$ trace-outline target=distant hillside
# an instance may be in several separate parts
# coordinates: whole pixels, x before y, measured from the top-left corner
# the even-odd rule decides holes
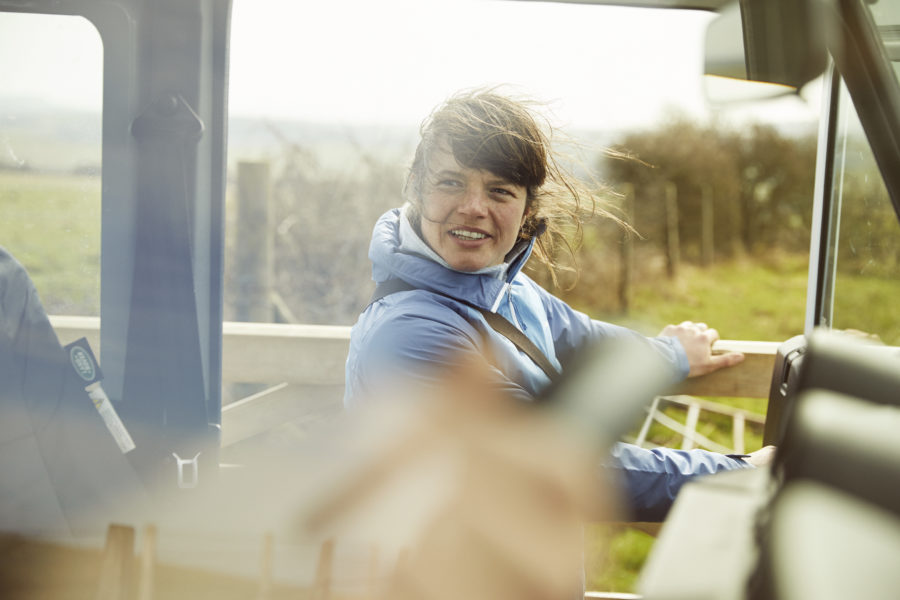
[[[99,169],[101,158],[102,123],[99,113],[59,110],[37,104],[29,104],[20,100],[0,99],[0,169],[16,169],[69,172],[86,169]]]
[[[349,160],[356,161],[369,158],[406,163],[411,157],[417,137],[416,127],[403,128],[375,125],[365,126],[264,119],[260,118],[232,118],[229,122],[228,139],[228,153],[229,165],[241,160],[272,160],[292,148],[307,152],[323,169],[339,168]],[[87,171],[99,172],[101,163],[102,125],[100,114],[58,109],[13,99],[0,98],[0,169],[64,172]]]
[[[374,160],[381,162],[406,164],[412,157],[418,136],[416,127],[403,128],[387,125],[358,125],[236,117],[229,120],[228,140],[228,161],[230,165],[242,160],[271,160],[291,149],[303,151],[320,167],[326,170],[338,170],[347,166],[348,162]]]
[[[230,166],[242,160],[276,160],[288,150],[299,150],[324,171],[342,170],[355,163],[374,161],[382,163],[406,165],[410,162],[418,137],[418,122],[414,119],[408,127],[379,124],[365,125],[235,117],[229,120],[228,140],[228,161]],[[82,112],[55,108],[28,99],[0,97],[0,169],[19,169],[64,172],[99,172],[101,161],[102,123],[99,113]],[[594,166],[596,152],[625,138],[626,131],[566,131],[566,135],[584,146],[580,149],[572,148],[570,154],[579,155],[584,164]],[[803,124],[780,124],[779,129],[787,136],[808,134],[814,126]]]

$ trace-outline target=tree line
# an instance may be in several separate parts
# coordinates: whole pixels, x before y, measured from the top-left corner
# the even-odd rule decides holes
[[[673,193],[677,207],[678,236],[682,258],[698,262],[702,261],[704,217],[711,232],[714,256],[729,257],[742,253],[759,254],[772,250],[805,251],[809,246],[816,151],[815,135],[789,136],[768,125],[754,124],[738,129],[698,124],[685,120],[676,120],[656,130],[628,134],[614,148],[616,155],[605,157],[597,164],[603,178],[614,185],[630,184],[634,188],[633,225],[644,238],[665,246],[671,215],[667,215],[667,204],[671,207]]]
[[[658,277],[660,270],[646,269],[623,275],[623,261],[671,266],[674,239],[679,261],[701,264],[740,257],[759,258],[774,252],[807,252],[809,247],[816,152],[815,134],[788,135],[768,125],[750,124],[737,129],[676,119],[656,129],[625,134],[610,152],[599,153],[592,166],[598,178],[616,192],[610,198],[611,209],[634,227],[637,236],[608,220],[596,219],[585,224],[582,242],[575,256],[581,272],[582,295],[628,277]],[[265,192],[271,241],[270,284],[280,307],[273,319],[307,323],[352,324],[372,292],[368,246],[373,224],[384,211],[401,204],[406,165],[382,159],[373,151],[357,148],[357,158],[340,168],[323,168],[313,152],[299,144],[285,142],[283,151],[270,161],[271,185]],[[849,184],[863,200],[847,208],[844,218],[859,221],[876,239],[867,238],[862,249],[842,250],[850,261],[897,260],[896,244],[879,244],[878,238],[897,234],[881,221],[872,224],[871,199],[882,193],[862,175]],[[247,275],[226,272],[232,299],[247,290]],[[243,251],[241,241],[229,234],[228,251],[232,258]],[[550,284],[547,275],[533,265],[529,272],[543,283]],[[258,197],[242,200],[259,204]]]

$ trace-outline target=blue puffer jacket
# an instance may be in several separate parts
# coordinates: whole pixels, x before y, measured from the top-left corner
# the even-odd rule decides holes
[[[394,293],[379,299],[364,310],[352,330],[346,373],[345,407],[351,408],[373,397],[383,397],[383,392],[399,382],[429,385],[445,372],[450,362],[492,356],[496,386],[526,401],[534,399],[550,382],[545,372],[486,322],[482,314],[455,297],[500,314],[516,325],[560,369],[560,359],[590,341],[613,336],[638,336],[655,347],[672,367],[673,382],[683,379],[690,368],[679,340],[667,337],[647,338],[632,330],[592,319],[553,296],[520,271],[530,255],[534,243],[521,243],[509,254],[509,263],[477,273],[464,273],[453,270],[421,240],[409,224],[402,209],[393,209],[382,216],[375,226],[369,252],[375,282],[399,278],[419,289]],[[705,451],[651,450],[618,443],[608,464],[620,475],[637,520],[658,520],[664,517],[681,485],[692,476],[745,467],[745,462]]]

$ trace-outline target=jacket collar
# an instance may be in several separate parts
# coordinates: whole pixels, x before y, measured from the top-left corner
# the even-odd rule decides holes
[[[436,262],[446,268],[458,272],[463,272],[453,268],[436,252],[427,244],[412,224],[409,217],[410,206],[407,202],[400,210],[399,233],[400,250],[406,252],[420,255]],[[485,275],[500,278],[505,277],[509,264],[505,263],[488,267],[469,273],[479,275]]]
[[[529,258],[533,248],[534,240],[521,240],[507,256],[508,261],[497,268],[489,268],[479,273],[470,273],[453,270],[418,235],[406,219],[403,208],[395,208],[384,214],[375,225],[368,255],[373,265],[373,278],[376,283],[390,279],[399,278],[417,287],[464,299],[489,310],[495,311],[506,290]]]

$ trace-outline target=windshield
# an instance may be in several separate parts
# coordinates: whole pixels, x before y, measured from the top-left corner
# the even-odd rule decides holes
[[[900,3],[888,0],[882,0],[881,2],[867,3],[866,4],[878,28],[879,33],[887,50],[889,58],[893,61],[900,59]]]
[[[838,329],[859,331],[892,345],[900,345],[900,310],[895,300],[900,291],[900,226],[873,149],[873,145],[861,122],[862,110],[855,107],[846,83],[841,79],[837,103],[834,153],[831,184],[830,238],[826,248],[826,268],[825,284],[827,304],[818,324]],[[893,2],[880,2],[869,6],[896,76],[900,73],[900,27],[894,24],[900,21],[900,4]]]

